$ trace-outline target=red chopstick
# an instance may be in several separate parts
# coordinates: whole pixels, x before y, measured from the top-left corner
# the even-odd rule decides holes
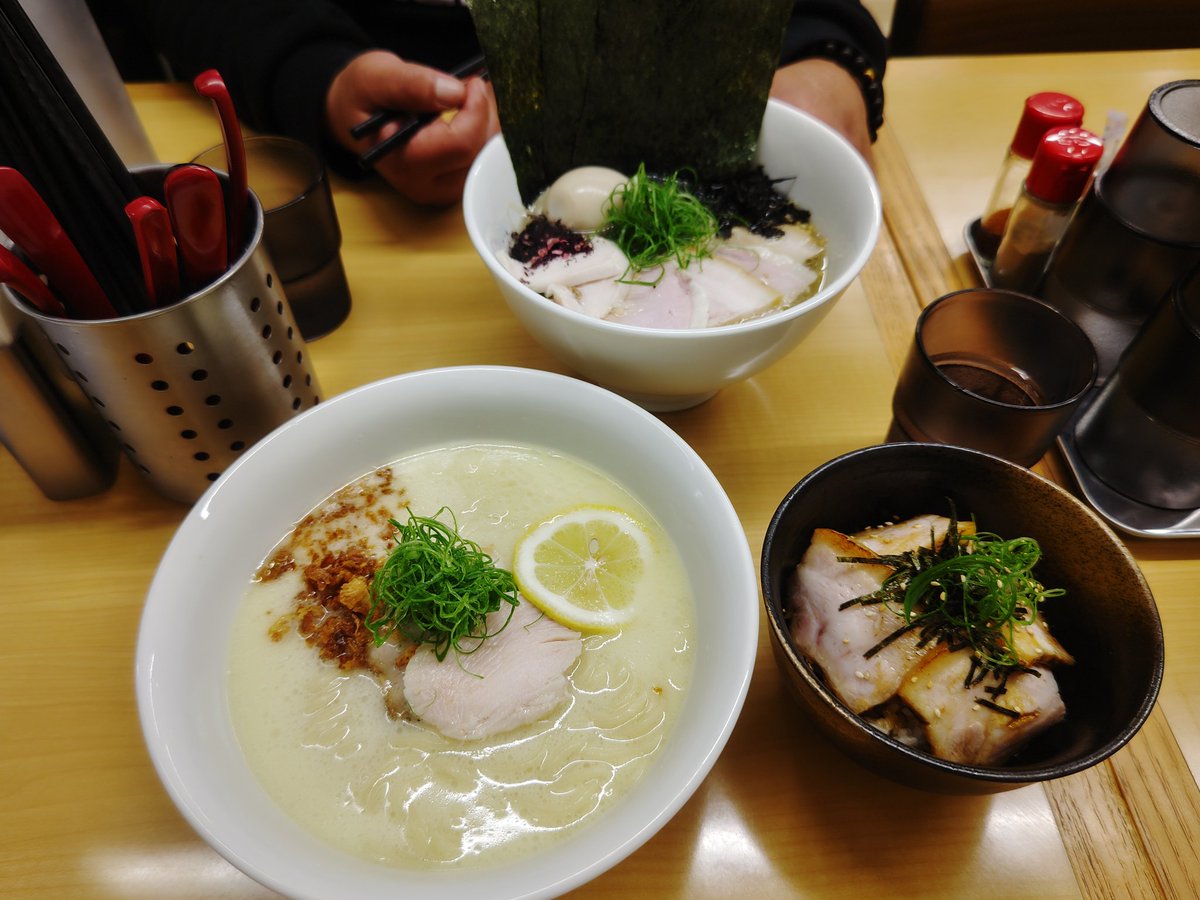
[[[38,269],[45,275],[71,314],[79,318],[92,319],[116,318],[117,312],[75,246],[43,199],[21,173],[10,167],[0,166],[0,228]]]
[[[63,305],[29,267],[24,264],[15,254],[6,247],[0,244],[0,281],[21,294],[41,312],[47,315],[59,317],[67,316]]]
[[[228,268],[227,235],[224,197],[219,178],[210,168],[194,164],[184,164],[173,168],[167,175],[164,184],[165,199],[178,247],[183,273],[193,290],[203,287],[220,277]]]
[[[132,226],[139,255],[143,277],[152,307],[166,305],[178,299],[181,291],[180,277],[176,239],[167,209],[155,199],[143,196],[135,199],[125,206],[125,211]]]
[[[230,207],[228,211],[228,258],[235,259],[241,254],[246,237],[246,224],[249,196],[247,162],[243,138],[233,101],[221,76],[217,70],[211,69],[199,74],[194,80],[194,86],[199,94],[212,100],[218,114],[222,130],[231,185]]]

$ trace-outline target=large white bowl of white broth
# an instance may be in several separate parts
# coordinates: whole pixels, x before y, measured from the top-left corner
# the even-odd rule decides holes
[[[514,368],[464,367],[403,374],[335,397],[281,426],[226,471],[187,515],[161,561],[147,598],[138,641],[136,679],[140,717],[150,754],[168,794],[196,831],[231,863],[267,887],[295,897],[544,897],[564,893],[617,864],[657,832],[691,796],[717,759],[741,710],[755,657],[759,616],[754,565],[742,527],[720,483],[692,449],[660,421],[615,393],[566,376]],[[322,644],[320,623],[349,614],[325,587],[331,561],[400,553],[402,526],[433,519],[491,561],[490,576],[523,567],[517,599],[530,618],[484,640],[473,654],[418,640],[399,685],[393,669],[354,668],[345,633]],[[558,524],[593,518],[620,523],[629,562],[608,571],[625,585],[573,620],[577,596],[530,563]],[[485,647],[551,633],[548,674],[528,675],[543,660],[539,644],[487,668]],[[454,688],[430,703],[410,692],[419,662]],[[478,718],[446,716],[437,703],[454,693],[452,708],[470,707],[475,686],[492,688]],[[366,596],[384,596],[381,564]],[[495,719],[495,709],[514,706],[514,721]],[[367,639],[365,654],[388,648]]]
[[[522,204],[508,149],[499,135],[483,148],[468,174],[463,201],[465,223],[474,247],[491,273],[507,305],[534,338],[580,375],[657,412],[696,406],[724,387],[760,372],[794,350],[821,321],[865,265],[875,245],[881,223],[881,205],[875,177],[861,155],[838,133],[812,116],[772,99],[766,107],[755,160],[792,202],[811,213],[811,224],[824,242],[819,281],[800,299],[738,321],[704,327],[654,327],[618,317],[596,318],[542,295],[504,263],[514,238],[530,214]]]

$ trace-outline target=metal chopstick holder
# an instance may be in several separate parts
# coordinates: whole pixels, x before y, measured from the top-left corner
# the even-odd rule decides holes
[[[319,401],[320,388],[279,279],[263,243],[263,211],[257,198],[251,193],[246,247],[220,278],[173,304],[113,319],[79,320],[46,316],[21,303],[21,314],[38,324],[131,461],[160,493],[184,503],[194,502],[242,452],[283,422]],[[154,166],[135,171],[148,190],[161,182],[169,166]]]

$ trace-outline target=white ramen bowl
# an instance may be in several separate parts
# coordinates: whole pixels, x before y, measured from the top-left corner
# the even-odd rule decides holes
[[[672,330],[622,324],[589,317],[545,298],[516,279],[498,260],[525,217],[507,147],[499,135],[486,145],[469,171],[462,202],[468,234],[513,313],[534,338],[579,374],[654,411],[683,409],[705,401],[723,387],[757,373],[789,353],[812,331],[863,268],[875,245],[882,220],[878,187],[869,166],[845,139],[814,117],[777,101],[768,102],[759,140],[758,161],[773,178],[795,178],[782,186],[796,204],[812,211],[812,223],[827,238],[826,271],[821,288],[812,297],[783,311],[745,322],[709,328]]]
[[[487,898],[546,897],[568,891],[615,865],[655,834],[691,796],[717,759],[743,706],[757,647],[759,612],[755,567],[744,531],[721,485],[697,454],[669,428],[630,402],[588,383],[556,374],[513,368],[465,367],[418,372],[380,381],[335,397],[284,424],[241,457],[204,495],[186,517],[163,557],[147,596],[137,647],[136,683],[140,716],[150,756],[171,798],[196,831],[232,864],[263,884],[292,897],[341,898],[358,896]],[[234,616],[252,576],[274,545],[319,501],[355,478],[415,451],[477,441],[519,444],[562,452],[609,475],[639,499],[674,540],[690,579],[695,601],[696,666],[691,686],[667,745],[633,788],[596,821],[551,848],[500,866],[425,871],[388,867],[348,855],[309,833],[277,807],[253,775],[238,744],[227,697],[227,669]]]

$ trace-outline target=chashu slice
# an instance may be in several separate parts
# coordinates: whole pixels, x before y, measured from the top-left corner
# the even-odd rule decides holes
[[[862,713],[894,696],[908,672],[933,648],[917,646],[919,638],[915,630],[901,636],[867,659],[865,653],[906,624],[903,616],[880,604],[839,607],[847,601],[876,591],[893,569],[884,564],[842,563],[837,557],[874,557],[873,551],[838,531],[818,528],[796,571],[791,593],[792,637],[798,649],[820,668],[830,686],[855,713]]]
[[[911,551],[921,547],[941,546],[949,529],[950,518],[933,514],[923,514],[897,522],[865,529],[852,535],[854,540],[881,555],[892,555]],[[958,522],[959,534],[973,534],[975,524],[971,522]]]
[[[950,652],[943,646],[926,658],[900,688],[900,696],[925,723],[928,742],[934,755],[949,761],[980,766],[994,765],[1006,759],[1031,739],[1064,718],[1066,711],[1053,674],[1047,669],[1039,667],[1034,670],[1037,674],[1018,672],[1008,678],[1005,692],[992,701],[1016,714],[1010,715],[992,709],[978,700],[993,700],[984,688],[997,683],[989,677],[970,688],[964,685],[971,669],[972,654],[969,649]]]
[[[452,650],[441,662],[427,643],[415,652],[404,671],[403,695],[413,713],[447,737],[469,741],[499,734],[544,717],[567,701],[569,686],[566,674],[581,654],[581,635],[545,616],[537,608],[523,601],[516,607],[507,626],[467,655]],[[508,614],[507,607],[487,616],[488,632],[499,630]]]

